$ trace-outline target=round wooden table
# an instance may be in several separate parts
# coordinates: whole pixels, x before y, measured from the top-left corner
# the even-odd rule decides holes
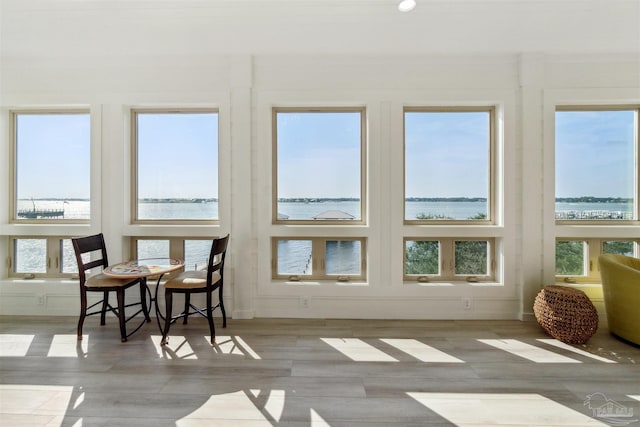
[[[184,266],[184,261],[179,259],[167,258],[148,258],[144,259],[132,260],[109,266],[103,271],[104,274],[111,277],[123,279],[133,279],[137,278],[141,279],[150,299],[150,304],[155,304],[156,318],[160,332],[162,332],[162,326],[159,319],[165,317],[160,313],[157,301],[160,284],[163,275],[182,269]],[[153,296],[147,285],[147,278],[158,276],[157,280],[155,292]]]

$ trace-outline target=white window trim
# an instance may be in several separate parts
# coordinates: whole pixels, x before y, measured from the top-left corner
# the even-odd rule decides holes
[[[403,278],[404,282],[416,281],[421,283],[436,282],[459,281],[464,281],[473,283],[478,282],[495,282],[496,274],[496,239],[491,237],[487,238],[457,237],[405,237],[403,247]],[[437,241],[440,243],[439,264],[440,274],[406,274],[406,243],[409,241]],[[486,241],[489,245],[487,256],[487,274],[483,275],[455,274],[455,242],[459,241]]]
[[[496,203],[497,187],[497,170],[496,166],[497,150],[497,127],[498,129],[496,106],[441,106],[443,107],[429,106],[422,107],[414,106],[404,106],[402,114],[403,134],[403,220],[406,225],[422,224],[429,225],[493,225],[497,223],[497,216],[496,211],[498,204]],[[405,123],[406,113],[419,113],[422,112],[428,113],[443,112],[457,113],[458,112],[484,112],[489,113],[489,144],[488,185],[487,204],[488,214],[486,220],[472,220],[440,219],[436,220],[420,219],[406,219],[406,160]]]
[[[66,273],[62,272],[63,259],[62,248],[62,240],[71,239],[71,236],[54,236],[34,235],[32,236],[12,236],[8,239],[9,243],[8,272],[8,277],[13,278],[31,279],[52,278],[69,278],[74,279],[78,277],[78,272]],[[15,242],[21,239],[25,239],[46,240],[46,245],[45,262],[46,272],[36,272],[32,273],[26,272],[16,272],[15,269],[17,257]],[[75,252],[73,255],[75,261]]]
[[[272,119],[271,123],[272,165],[271,171],[272,179],[272,202],[271,200],[272,211],[271,216],[272,220],[272,224],[287,224],[324,226],[339,225],[365,225],[367,221],[367,150],[368,138],[366,125],[367,117],[367,112],[366,107],[357,106],[349,107],[340,106],[338,107],[272,107],[271,112]],[[278,215],[278,173],[277,162],[278,164],[277,114],[282,112],[303,113],[355,112],[360,113],[360,210],[360,220],[321,220],[323,221],[311,220],[281,219]]]
[[[555,129],[555,119],[556,113],[561,111],[568,112],[610,111],[635,110],[635,155],[636,159],[635,164],[635,175],[634,179],[635,185],[634,203],[632,215],[636,218],[629,220],[555,220],[556,224],[561,225],[583,225],[587,226],[592,225],[640,225],[640,126],[640,105],[636,104],[621,104],[587,104],[583,105],[567,104],[560,104],[556,106],[554,113],[554,120],[553,124]],[[554,132],[553,145],[555,154],[555,131]],[[555,187],[554,189],[554,213],[555,211]],[[555,171],[555,155],[553,167]]]
[[[40,108],[26,109],[17,108],[9,110],[9,125],[10,133],[9,156],[10,160],[9,171],[10,188],[9,195],[9,220],[11,224],[55,224],[59,225],[82,224],[87,224],[91,223],[98,211],[96,206],[94,206],[94,186],[95,178],[100,171],[96,166],[99,160],[97,156],[99,152],[99,143],[93,141],[99,141],[97,134],[100,125],[99,118],[99,111],[91,111],[94,109],[87,107],[71,107],[67,106],[57,107],[53,106]],[[89,115],[90,125],[90,134],[89,143],[91,167],[89,172],[91,181],[90,188],[90,219],[36,219],[18,218],[17,213],[17,178],[16,174],[17,170],[17,119],[19,115],[42,115],[49,114],[53,115],[72,114],[84,114]]]
[[[640,237],[640,222],[626,222],[622,224],[614,224],[608,221],[603,224],[584,221],[574,224],[567,224],[556,222],[555,216],[555,114],[558,109],[588,107],[598,106],[604,108],[616,108],[622,106],[640,106],[637,87],[620,87],[616,88],[592,88],[548,89],[544,90],[542,99],[543,111],[542,117],[543,123],[543,148],[542,163],[544,180],[542,186],[544,216],[542,257],[543,281],[549,283],[555,280],[555,243],[558,238],[569,238],[583,239],[587,237],[636,238]]]
[[[587,283],[592,284],[597,283],[601,283],[601,279],[598,261],[599,255],[603,253],[603,246],[605,242],[618,241],[630,241],[634,243],[634,256],[637,257],[640,255],[640,239],[634,238],[576,238],[559,238],[555,241],[577,241],[586,243],[584,249],[585,253],[583,271],[587,274],[579,275],[573,275],[569,274],[565,275],[559,274],[555,276],[556,282],[572,283]]]
[[[284,280],[292,282],[300,282],[320,280],[344,282],[361,282],[366,281],[367,273],[367,239],[363,237],[320,237],[300,236],[292,237],[274,236],[271,240],[271,256],[272,280]],[[310,261],[312,262],[312,273],[304,275],[288,274],[278,274],[277,267],[278,252],[277,251],[279,240],[309,240],[312,244],[312,252]],[[325,250],[327,241],[359,241],[361,245],[360,248],[360,275],[346,274],[326,274],[326,252]]]
[[[222,176],[221,165],[227,160],[227,156],[223,154],[222,141],[221,118],[220,109],[215,107],[134,107],[129,110],[130,124],[130,143],[131,147],[130,162],[130,195],[131,193],[130,203],[131,225],[220,225],[222,214],[221,204],[222,192]],[[209,220],[191,219],[177,219],[173,220],[163,219],[138,219],[138,170],[137,166],[138,158],[137,121],[138,114],[171,114],[173,113],[179,114],[200,113],[213,113],[217,114],[218,122],[218,139],[217,143],[218,155],[218,218]]]

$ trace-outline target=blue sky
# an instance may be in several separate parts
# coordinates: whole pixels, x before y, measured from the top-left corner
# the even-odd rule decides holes
[[[278,148],[277,158],[278,176],[278,198],[309,197],[360,198],[360,186],[361,114],[357,112],[324,113],[296,112],[277,112]]]
[[[89,173],[90,165],[90,146],[86,143],[90,138],[90,114],[19,114],[17,122],[17,137],[19,141],[17,155],[17,199],[54,197],[67,198],[88,198],[90,191]]]
[[[139,198],[209,198],[218,197],[218,126],[217,113],[179,114],[146,114],[139,114],[139,160],[138,170]],[[89,198],[90,191],[89,174],[89,160],[90,120],[88,114],[23,114],[18,116],[18,199],[41,198]]]
[[[278,112],[278,197],[360,197],[360,112],[337,113]],[[406,112],[406,157],[405,172],[407,197],[487,197],[488,157],[488,112],[443,113]],[[563,112],[556,114],[556,197],[634,197],[634,111]],[[139,145],[141,161],[139,165],[139,197],[164,197],[209,198],[218,196],[218,122],[216,113],[197,114],[139,114]],[[89,154],[90,122],[88,114],[19,114],[18,119],[18,198],[89,198]],[[398,148],[402,150],[402,141],[394,141]]]
[[[218,198],[218,124],[217,113],[179,114],[154,114],[138,114],[138,174],[139,198]]]
[[[577,112],[561,111],[556,114],[556,197],[575,197],[584,196],[633,198],[634,188],[634,111],[581,111]]]
[[[405,197],[488,197],[489,157],[489,124],[490,116],[488,112],[406,112],[405,117]]]

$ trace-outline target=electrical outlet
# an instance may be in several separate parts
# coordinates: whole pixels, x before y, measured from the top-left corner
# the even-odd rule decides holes
[[[464,310],[470,310],[471,308],[471,299],[469,298],[463,298],[462,303],[463,301],[463,306]]]
[[[37,294],[37,305],[40,306],[45,306],[46,302],[46,298],[44,294]]]
[[[301,308],[309,308],[310,304],[310,297],[306,296],[301,296],[299,302]]]

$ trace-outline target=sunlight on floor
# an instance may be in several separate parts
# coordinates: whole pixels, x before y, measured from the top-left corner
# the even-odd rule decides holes
[[[513,426],[547,427],[570,426],[607,426],[607,425],[543,396],[536,394],[447,393],[434,393],[408,392],[409,396],[458,426],[506,425]]]
[[[9,334],[0,334],[0,357],[17,357],[26,356],[27,353],[35,335]]]
[[[381,339],[379,340],[423,362],[442,363],[463,363],[465,362],[426,344],[414,339]]]
[[[89,339],[89,335],[83,335],[83,339],[79,341],[76,334],[70,334],[62,335],[58,334],[53,337],[47,357],[62,357],[83,358],[87,357],[87,352]]]
[[[537,347],[514,339],[479,339],[478,341],[527,359],[537,363],[583,363],[581,362]]]
[[[577,348],[568,344],[562,342],[555,339],[538,339],[536,340],[546,344],[554,346],[561,349],[570,351],[580,355],[584,356],[606,363],[618,363],[608,359],[588,352]]]
[[[326,343],[352,360],[360,362],[398,362],[398,360],[360,339],[354,338],[320,338]]]
[[[216,344],[213,346],[217,353],[224,354],[233,354],[247,356],[253,359],[262,359],[240,336],[216,336]],[[208,337],[204,338],[208,340]]]
[[[285,394],[284,390],[272,390],[266,391],[250,389],[250,390],[223,394],[213,395],[202,405],[194,411],[181,419],[176,421],[176,426],[184,426],[191,425],[193,420],[249,420],[272,421],[279,422],[284,409],[285,399]]]
[[[583,363],[578,360],[514,339],[478,339],[477,341],[537,363]],[[358,338],[321,338],[321,340],[353,361],[368,362],[399,362],[396,358],[388,354],[383,350]],[[465,363],[464,361],[415,339],[379,338],[380,342],[425,363]],[[80,342],[74,334],[57,334],[52,337],[48,350],[47,357],[87,358],[89,351],[89,335],[84,335]],[[199,359],[185,336],[172,335],[168,345],[160,347],[161,335],[151,335],[151,340],[158,356],[162,358],[177,359]],[[262,357],[240,336],[217,336],[215,345],[211,347],[215,353],[222,355],[235,355],[258,360]],[[20,357],[27,356],[36,335],[24,334],[0,334],[0,357]],[[556,348],[605,363],[617,363],[617,362],[554,339],[536,339],[539,343]],[[202,343],[208,345],[209,336],[202,336]]]
[[[327,423],[314,409],[310,409],[310,427],[330,427],[330,424]]]
[[[61,425],[69,407],[74,388],[73,386],[20,385],[6,384],[0,384],[0,414],[2,414],[2,425],[10,426],[47,425]],[[81,423],[76,425],[81,427]]]
[[[178,359],[198,359],[197,355],[196,355],[185,337],[172,335],[167,345],[161,347],[162,336],[158,335],[152,335],[151,338],[159,358]]]

